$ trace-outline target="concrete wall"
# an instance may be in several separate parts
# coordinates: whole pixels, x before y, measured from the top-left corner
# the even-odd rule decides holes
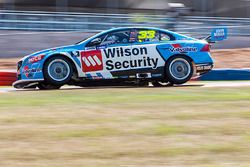
[[[40,50],[61,46],[70,45],[78,42],[90,36],[90,34],[88,33],[77,33],[73,32],[69,33],[65,33],[45,32],[38,32],[16,31],[0,31],[0,57],[8,58],[13,57],[22,57],[24,56]]]
[[[0,31],[0,58],[4,58],[23,57],[24,56],[40,50],[61,46],[70,45],[80,41],[92,35],[91,33],[87,33],[71,32],[67,33],[47,32],[37,32],[17,31]],[[218,43],[213,46],[213,49],[237,48],[249,47],[250,39],[247,37],[231,37],[230,40],[223,41]]]

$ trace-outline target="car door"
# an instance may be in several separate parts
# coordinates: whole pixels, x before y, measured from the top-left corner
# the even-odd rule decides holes
[[[85,73],[87,78],[92,79],[111,79],[123,77],[126,75],[126,71],[130,71],[130,64],[129,66],[131,45],[130,40],[130,32],[129,28],[124,30],[116,31],[105,34],[100,36],[93,40],[95,43],[95,39],[98,44],[95,45],[87,44],[84,52],[81,54],[82,58],[82,68]]]
[[[164,68],[165,62],[162,57],[157,50],[156,46],[160,43],[160,34],[158,30],[150,29],[134,29],[135,39],[132,44],[132,47],[131,52],[132,50],[131,59],[132,64],[131,66],[131,70],[137,78],[151,78],[157,76],[162,76]]]

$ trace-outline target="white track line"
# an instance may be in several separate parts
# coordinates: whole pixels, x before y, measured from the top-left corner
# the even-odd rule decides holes
[[[250,82],[246,81],[239,82],[235,81],[230,82],[230,81],[226,82],[219,82],[205,83],[203,87],[243,87],[250,86]]]
[[[13,88],[0,88],[0,93],[6,93],[17,90]]]

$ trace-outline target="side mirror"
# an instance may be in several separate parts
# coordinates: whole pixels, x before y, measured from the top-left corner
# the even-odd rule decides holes
[[[100,38],[96,38],[92,40],[91,43],[93,45],[99,45],[101,43],[101,39]]]

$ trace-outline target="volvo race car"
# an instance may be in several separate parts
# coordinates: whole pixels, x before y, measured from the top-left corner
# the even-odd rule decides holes
[[[32,54],[25,57],[18,62],[17,73],[18,80],[12,85],[16,88],[27,88],[54,89],[58,89],[65,84],[69,85],[86,86],[131,84],[146,85],[150,82],[155,86],[171,85],[176,84],[183,84],[190,80],[193,75],[201,75],[209,71],[213,68],[213,61],[210,54],[210,43],[219,40],[223,40],[226,36],[226,29],[217,29],[213,31],[212,36],[202,40],[197,39],[166,30],[155,28],[133,28],[116,28],[99,33],[85,40],[73,45],[49,49]]]

